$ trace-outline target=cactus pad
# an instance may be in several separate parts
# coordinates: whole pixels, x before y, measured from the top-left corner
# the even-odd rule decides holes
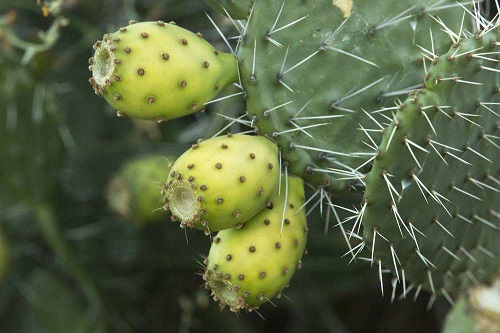
[[[499,67],[496,59],[498,31],[482,32],[471,35],[463,33],[447,53],[440,56],[428,50],[431,63],[425,76],[425,86],[415,92],[395,110],[392,123],[385,131],[373,168],[366,180],[366,190],[361,210],[355,219],[364,225],[363,242],[371,249],[370,262],[392,269],[396,277],[404,284],[407,279],[414,287],[427,289],[435,295],[442,294],[449,298],[451,294],[477,283],[491,281],[499,272],[500,245],[498,241],[500,233],[500,208],[499,115],[493,108],[498,102]]]

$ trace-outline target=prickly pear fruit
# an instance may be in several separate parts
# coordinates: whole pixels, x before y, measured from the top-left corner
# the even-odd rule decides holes
[[[237,69],[236,60],[233,55],[219,52],[203,39],[201,34],[195,34],[172,23],[165,23],[160,21],[132,24],[114,33],[104,35],[103,40],[96,42],[94,58],[90,58],[92,77],[89,81],[97,94],[102,95],[110,105],[117,109],[119,116],[127,115],[135,118],[162,121],[184,116],[203,109],[205,104],[218,95],[220,91],[237,80]]]
[[[0,282],[2,281],[5,275],[8,265],[9,260],[8,259],[8,246],[6,241],[0,230]]]
[[[242,309],[252,310],[274,297],[279,297],[282,291],[288,284],[294,273],[301,265],[301,258],[305,249],[307,237],[307,225],[305,211],[300,209],[305,199],[302,178],[290,176],[282,179],[281,194],[277,190],[272,197],[273,208],[263,210],[249,221],[240,229],[233,228],[219,232],[213,241],[206,264],[206,269],[203,276],[206,281],[206,287],[211,289],[215,300],[220,300],[220,307],[229,306],[231,310],[236,312]]]
[[[175,158],[159,156],[148,156],[138,158],[127,163],[110,182],[107,188],[106,195],[108,203],[112,210],[127,220],[131,220],[138,225],[140,225],[160,219],[162,215],[159,210],[164,204],[158,195],[160,181],[164,181],[166,172],[170,171],[168,160],[175,160]],[[162,193],[165,190],[161,189]]]
[[[235,135],[229,134],[225,136],[217,137],[204,141],[200,140],[176,160],[168,177],[165,196],[167,204],[172,213],[172,220],[179,220],[182,227],[188,226],[192,228],[203,229],[207,233],[242,225],[270,203],[270,198],[279,181],[278,148],[273,142],[263,136]]]
[[[250,9],[250,0],[204,0],[209,5],[215,10],[224,15],[229,16],[233,19],[245,19],[249,13]]]

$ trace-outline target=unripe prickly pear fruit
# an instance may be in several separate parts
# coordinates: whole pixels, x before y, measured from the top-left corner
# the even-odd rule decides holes
[[[176,160],[172,157],[156,156],[148,156],[135,159],[127,163],[110,182],[106,191],[106,196],[108,203],[112,210],[127,220],[131,220],[138,225],[142,225],[148,222],[156,221],[160,219],[162,215],[160,212],[164,203],[158,195],[160,191],[164,193],[165,189],[161,188],[161,184],[165,179],[165,175],[170,169],[168,160]]]
[[[287,285],[295,272],[301,265],[301,258],[305,249],[307,238],[307,224],[305,210],[299,210],[304,202],[304,184],[301,178],[289,175],[288,179],[283,177],[281,191],[276,190],[272,198],[273,208],[263,210],[249,221],[240,229],[233,228],[219,232],[213,241],[206,263],[206,269],[203,277],[206,281],[206,287],[212,290],[215,300],[220,300],[220,307],[229,306],[230,310],[236,312],[242,309],[253,310],[272,298],[280,296],[282,291]],[[288,186],[288,195],[284,192]]]
[[[242,225],[270,203],[270,198],[278,184],[279,179],[278,149],[275,143],[262,136],[236,135],[229,134],[225,136],[216,137],[205,141],[200,140],[176,160],[169,175],[166,188],[165,200],[172,214],[172,220],[179,220],[182,228],[186,226],[203,230],[207,233]]]
[[[92,72],[92,77],[89,81],[97,94],[102,95],[110,105],[117,109],[119,116],[127,115],[135,118],[162,121],[184,116],[203,109],[205,104],[214,98],[226,87],[237,80],[237,66],[235,56],[217,51],[199,34],[195,34],[172,23],[166,23],[159,21],[132,24],[104,37],[94,45],[95,52],[89,68]]]

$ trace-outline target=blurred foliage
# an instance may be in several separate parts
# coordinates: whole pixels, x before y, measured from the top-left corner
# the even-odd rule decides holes
[[[440,299],[430,313],[425,311],[428,295],[422,295],[416,303],[408,299],[391,306],[389,297],[381,299],[375,270],[360,262],[350,264],[339,232],[333,226],[325,236],[324,219],[316,208],[309,217],[310,233],[308,254],[304,259],[304,268],[295,275],[285,297],[261,308],[260,315],[253,313],[236,316],[228,311],[221,312],[202,286],[198,262],[208,251],[210,240],[201,232],[181,230],[164,215],[156,222],[138,228],[135,223],[118,218],[107,205],[105,195],[106,184],[126,162],[139,156],[154,154],[178,154],[199,136],[208,137],[228,128],[233,132],[245,131],[236,123],[228,127],[229,121],[219,114],[235,117],[244,113],[245,109],[241,96],[210,105],[206,112],[161,124],[119,118],[89,87],[88,59],[92,54],[91,45],[105,33],[127,24],[129,19],[174,21],[190,30],[202,32],[208,40],[224,51],[225,45],[203,12],[208,12],[229,37],[234,31],[231,23],[212,11],[202,0],[44,0],[1,0],[0,12],[0,231],[9,244],[10,265],[0,286],[0,332],[212,332],[259,332],[263,331],[312,332],[437,332],[448,306]],[[230,88],[224,94],[235,93]]]

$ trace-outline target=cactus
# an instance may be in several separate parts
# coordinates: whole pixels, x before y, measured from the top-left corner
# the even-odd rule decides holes
[[[422,288],[432,293],[430,307],[438,295],[442,295],[453,305],[453,297],[476,283],[491,282],[499,273],[500,246],[498,242],[500,194],[498,99],[500,70],[498,65],[499,25],[498,15],[491,22],[479,14],[479,4],[473,1],[472,10],[452,0],[432,0],[387,2],[375,5],[368,1],[282,1],[263,0],[253,2],[240,36],[236,50],[240,75],[240,84],[247,101],[247,124],[257,133],[275,140],[280,150],[280,163],[286,172],[301,177],[316,190],[311,199],[319,194],[318,204],[336,218],[353,259],[362,258],[378,268],[383,295],[383,270],[388,269],[394,275],[393,296],[399,281],[405,298],[411,289],[416,289],[416,297]],[[192,192],[177,192],[177,183],[189,189],[189,177],[189,167],[209,157],[208,167],[221,169],[224,150],[211,149],[209,156],[195,151],[171,173],[166,195],[174,218],[182,214],[182,224],[202,229],[208,223],[207,232],[233,226],[239,221],[233,217],[240,206],[216,206],[230,198],[241,198],[244,191],[231,187],[232,192],[210,197],[201,194],[204,189],[196,182]],[[228,282],[211,267],[210,254],[206,277],[217,298],[224,299],[235,281],[231,272]],[[239,288],[228,303],[233,310],[256,307],[260,304],[242,300]],[[338,197],[351,204],[359,204],[360,209],[340,206]],[[339,208],[353,214],[343,222],[338,215]],[[176,193],[182,199],[180,207],[172,206],[171,199]],[[202,204],[220,208],[215,218]],[[248,172],[261,179],[261,169],[255,168]],[[230,264],[221,259],[217,267],[224,270]],[[223,231],[218,234],[245,232],[250,225],[242,230]],[[246,161],[246,157],[231,156],[231,161]],[[212,178],[215,170],[203,171],[203,175]],[[188,209],[189,214],[179,213],[179,207]],[[353,223],[348,232],[346,226],[349,221]],[[353,246],[353,238],[362,241]],[[271,213],[263,209],[258,215]],[[210,253],[219,246],[214,244]],[[360,256],[367,249],[367,256]]]
[[[498,146],[490,139],[498,130],[498,115],[489,108],[497,93],[497,66],[483,55],[494,52],[496,34],[479,33],[471,38],[464,38],[443,55],[433,55],[432,62],[425,76],[425,85],[399,106],[377,149],[377,153],[373,167],[366,179],[366,189],[361,214],[357,214],[356,223],[363,223],[363,242],[371,248],[370,262],[390,267],[397,278],[404,277],[419,289],[423,287],[435,295],[441,293],[446,296],[476,283],[489,281],[498,275],[499,262],[496,256],[500,251],[498,240],[498,205],[500,201],[498,177],[500,173],[500,164],[493,162],[498,155]]]
[[[95,55],[90,58],[92,77],[89,81],[97,94],[102,95],[111,106],[118,109],[118,116],[127,115],[136,118],[163,121],[184,116],[203,109],[206,103],[219,94],[221,90],[237,80],[237,70],[234,56],[217,51],[203,39],[201,34],[195,34],[177,26],[173,22],[167,23],[160,21],[132,24],[114,33],[104,35],[103,40],[95,43]]]
[[[216,231],[241,226],[265,207],[270,205],[270,198],[279,181],[279,167],[277,146],[266,138],[259,136],[237,135],[228,134],[227,136],[216,137],[205,141],[201,140],[176,160],[169,175],[165,189],[165,200],[174,220],[180,220],[182,227],[186,226],[205,230],[205,232]]]
[[[164,215],[159,211],[162,211],[163,205],[161,198],[158,194],[160,184],[164,179],[165,175],[170,171],[168,160],[176,160],[170,156],[165,157],[153,155],[144,157],[137,158],[127,163],[109,183],[107,188],[106,195],[108,203],[112,210],[127,220],[131,220],[138,225],[159,220]]]
[[[281,185],[282,194],[277,189],[271,199],[273,203],[272,209],[265,209],[245,223],[244,227],[239,229],[233,228],[219,232],[214,239],[210,249],[209,255],[205,262],[206,268],[203,278],[207,281],[205,286],[211,289],[215,300],[220,300],[221,309],[227,305],[233,311],[237,312],[242,309],[251,310],[256,309],[262,304],[274,297],[279,297],[282,291],[288,284],[296,269],[302,265],[300,260],[305,249],[307,237],[307,226],[305,210],[297,212],[305,201],[304,184],[301,178],[292,176],[283,177]]]

